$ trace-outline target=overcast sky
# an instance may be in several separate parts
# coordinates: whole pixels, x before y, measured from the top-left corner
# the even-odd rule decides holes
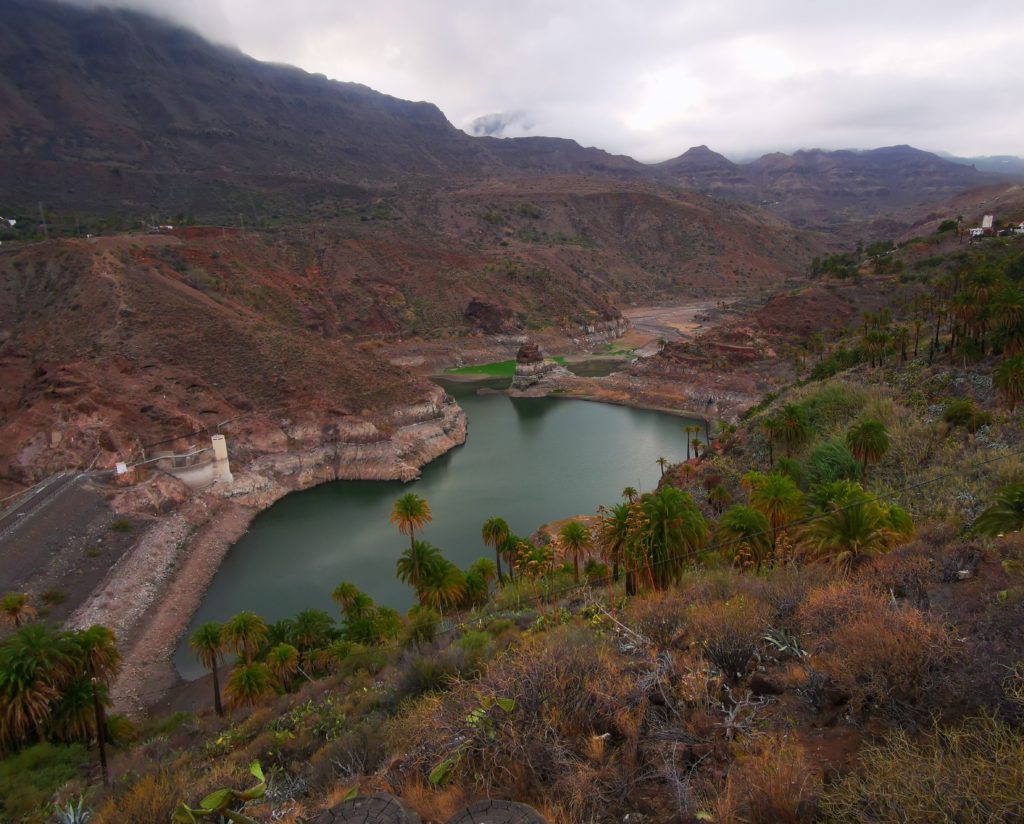
[[[436,103],[455,125],[471,133],[560,136],[646,161],[663,160],[701,143],[739,160],[768,151],[804,148],[869,148],[900,143],[963,155],[1024,154],[1024,2],[909,0],[704,0],[503,0],[107,0],[106,5],[128,5],[161,13],[262,60],[288,63],[341,80],[360,82],[393,96]]]

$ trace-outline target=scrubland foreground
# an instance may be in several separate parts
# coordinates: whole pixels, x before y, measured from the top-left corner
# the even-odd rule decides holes
[[[0,812],[9,821],[47,821],[54,793],[63,805],[83,797],[94,822],[158,822],[220,788],[249,787],[248,765],[257,760],[268,777],[265,795],[245,803],[244,814],[255,821],[304,822],[354,793],[394,792],[428,821],[442,821],[467,801],[486,796],[529,802],[551,822],[656,821],[777,822],[1018,822],[1024,816],[1024,439],[1019,403],[1024,395],[1024,306],[1021,245],[1007,242],[910,267],[898,276],[921,284],[921,298],[866,316],[860,331],[809,350],[803,379],[720,433],[714,449],[680,440],[690,458],[667,468],[656,493],[628,489],[580,529],[563,527],[550,542],[507,535],[493,513],[481,513],[482,542],[493,546],[514,580],[496,580],[497,564],[479,563],[464,574],[418,537],[430,518],[411,492],[393,518],[411,541],[397,568],[421,601],[404,619],[343,582],[335,592],[343,620],[312,610],[269,626],[248,612],[192,638],[199,657],[214,670],[230,651],[239,656],[226,680],[227,714],[209,708],[134,721],[111,715],[110,788],[100,789],[93,755],[78,742],[93,738],[89,678],[102,685],[117,665],[104,633],[62,635],[33,620],[33,606],[8,595],[4,611],[18,627],[0,646],[0,731],[9,754],[0,764]]]

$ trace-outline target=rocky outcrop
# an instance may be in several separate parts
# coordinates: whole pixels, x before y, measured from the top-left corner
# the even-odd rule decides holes
[[[573,342],[582,345],[593,346],[613,341],[619,338],[628,331],[631,325],[629,320],[623,316],[617,315],[582,324],[578,327],[578,331],[572,335]]]
[[[513,333],[521,329],[521,325],[513,312],[509,308],[476,298],[472,298],[464,311],[464,317],[484,332],[488,334]]]
[[[529,342],[522,345],[516,357],[516,368],[509,393],[514,395],[527,393],[531,395],[542,395],[555,388],[562,379],[573,377],[567,369],[556,362],[546,359],[538,345]]]

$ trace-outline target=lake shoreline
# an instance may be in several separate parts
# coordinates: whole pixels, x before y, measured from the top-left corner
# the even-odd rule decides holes
[[[181,514],[192,534],[176,563],[180,564],[176,573],[165,581],[160,596],[139,624],[127,628],[128,646],[123,673],[111,692],[120,709],[136,714],[165,699],[175,691],[195,682],[180,675],[173,661],[174,654],[229,551],[249,530],[255,518],[287,495],[345,478],[334,475],[322,476],[308,471],[295,473],[286,467],[288,482],[258,489],[253,483],[254,494],[226,499],[222,496],[204,495],[205,507],[191,507]],[[642,399],[617,396],[602,391],[594,378],[579,378],[575,392],[548,392],[541,397],[582,400],[594,403],[618,406],[696,420],[706,420],[705,415],[684,409],[646,402]],[[469,387],[474,383],[495,383],[494,377],[437,375],[438,379]],[[461,440],[434,454],[423,467],[460,445]],[[380,474],[365,476],[347,476],[352,480],[372,480],[381,478]],[[590,391],[581,391],[584,384],[591,384]],[[273,467],[279,471],[283,468],[278,460]],[[300,469],[303,459],[296,456]]]

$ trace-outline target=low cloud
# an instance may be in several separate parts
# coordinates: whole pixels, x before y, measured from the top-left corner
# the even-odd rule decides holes
[[[506,112],[488,114],[475,119],[469,124],[467,131],[471,134],[477,136],[512,137],[524,136],[530,133],[535,125],[533,118],[525,112]]]

